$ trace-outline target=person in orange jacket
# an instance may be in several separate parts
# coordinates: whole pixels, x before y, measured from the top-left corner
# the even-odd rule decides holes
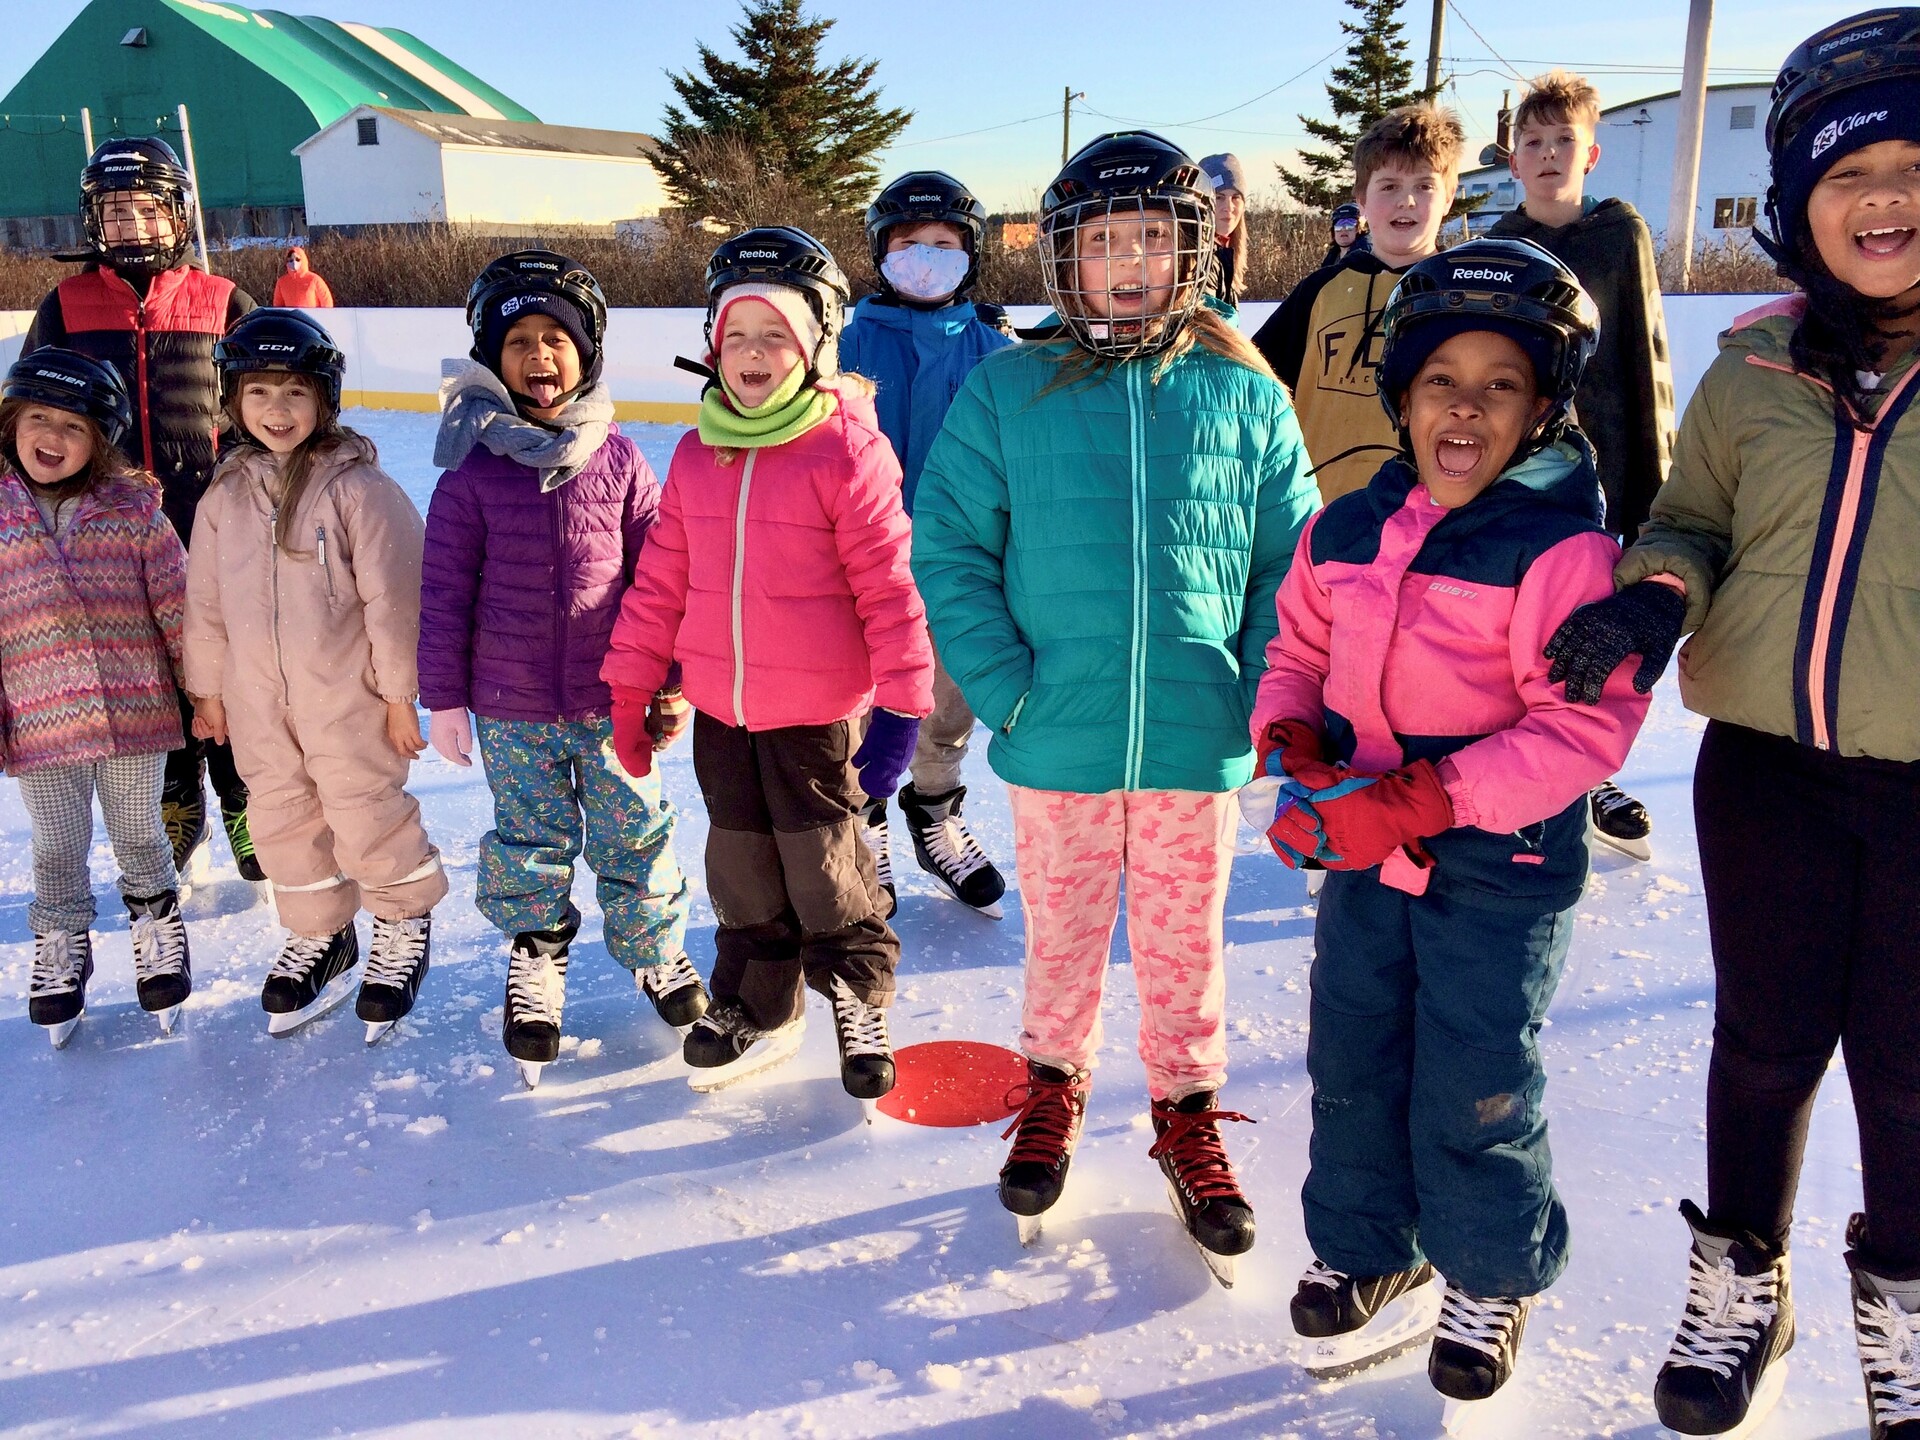
[[[311,270],[306,249],[297,245],[288,247],[285,271],[276,279],[272,302],[273,306],[309,309],[334,307],[336,301],[326,280]]]

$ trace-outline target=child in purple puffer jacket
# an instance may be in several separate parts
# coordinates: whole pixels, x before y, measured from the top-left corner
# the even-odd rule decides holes
[[[598,674],[623,595],[660,502],[660,487],[647,462],[613,424],[613,405],[599,375],[607,306],[599,286],[584,266],[549,251],[524,251],[493,261],[474,282],[466,307],[474,338],[472,361],[446,362],[435,463],[446,468],[432,496],[427,521],[419,661],[421,694],[435,751],[454,764],[470,765],[476,715],[479,745],[495,803],[495,827],[482,837],[475,901],[484,916],[512,939],[503,1020],[503,1042],[530,1087],[558,1053],[569,949],[582,920],[571,900],[573,864],[583,849],[595,874],[607,946],[669,1025],[688,1026],[706,1010],[707,994],[683,949],[689,890],[670,846],[676,811],[663,795],[658,772],[638,778],[621,765],[612,746],[611,693]],[[672,678],[648,708],[648,731],[662,749],[686,728],[692,716]]]

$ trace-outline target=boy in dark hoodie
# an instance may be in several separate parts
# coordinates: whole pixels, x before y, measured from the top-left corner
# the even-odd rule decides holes
[[[1601,156],[1595,137],[1600,112],[1598,91],[1585,78],[1558,68],[1535,79],[1515,112],[1511,171],[1524,190],[1525,202],[1491,228],[1494,236],[1530,240],[1571,267],[1595,303],[1600,317],[1600,344],[1575,397],[1577,421],[1596,446],[1608,528],[1627,545],[1636,540],[1669,467],[1675,429],[1674,398],[1663,307],[1649,228],[1628,202],[1585,195],[1585,180]],[[1598,837],[1640,859],[1649,858],[1650,819],[1642,804],[1608,782],[1593,793],[1593,815]]]

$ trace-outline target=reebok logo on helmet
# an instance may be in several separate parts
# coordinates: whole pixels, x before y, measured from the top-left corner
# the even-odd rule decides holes
[[[1885,32],[1884,27],[1877,26],[1872,28],[1854,31],[1824,43],[1815,50],[1816,56],[1825,54],[1829,51],[1844,45],[1882,36]]]
[[[518,262],[517,268],[524,270],[534,270],[557,271],[559,266],[551,262],[535,260],[525,260]]]
[[[780,258],[780,252],[771,250],[743,250],[737,253],[740,259],[755,259],[776,260]]]
[[[928,194],[926,195],[909,195],[907,199],[908,203],[919,204],[933,204],[940,203],[944,197],[937,194]]]
[[[1859,112],[1845,118],[1829,122],[1815,136],[1809,154],[1809,159],[1816,159],[1852,132],[1865,126],[1887,120],[1889,113],[1886,109],[1870,112]]]
[[[1454,269],[1449,277],[1456,283],[1464,281],[1491,281],[1504,284],[1512,284],[1515,278],[1515,272],[1484,267]]]

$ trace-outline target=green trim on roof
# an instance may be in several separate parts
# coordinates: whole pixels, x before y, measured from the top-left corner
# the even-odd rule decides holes
[[[507,119],[545,124],[541,118],[432,47],[405,31],[382,26],[377,28],[380,33],[402,48],[431,65],[494,106]]]

